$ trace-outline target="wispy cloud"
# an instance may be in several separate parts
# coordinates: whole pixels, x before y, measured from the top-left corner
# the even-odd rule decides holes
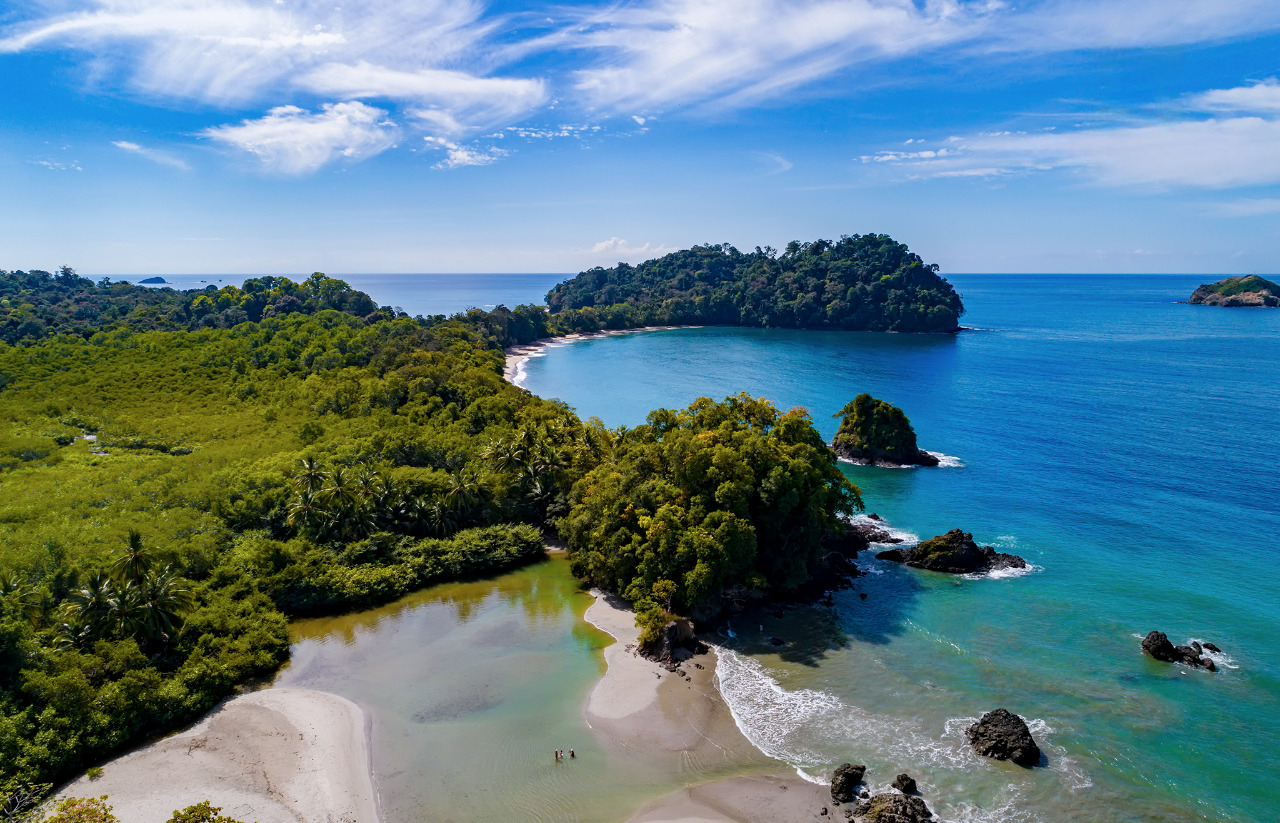
[[[620,237],[615,236],[608,239],[595,243],[587,253],[599,262],[622,262],[637,263],[660,256],[675,249],[664,244],[654,244],[647,242],[641,246],[637,246]]]
[[[399,131],[386,117],[387,112],[360,102],[327,103],[317,112],[309,112],[294,106],[273,107],[264,118],[204,130],[203,136],[253,155],[270,171],[289,175],[305,174],[337,159],[359,160],[375,155],[394,145]]]
[[[597,63],[576,73],[576,88],[594,104],[621,112],[708,103],[724,106],[748,105],[777,95],[861,61],[900,54],[964,37],[972,12],[952,2],[929,2],[920,7],[906,0],[656,0],[646,4],[617,6],[582,16],[566,44],[598,53]]]
[[[432,147],[444,150],[446,154],[445,159],[435,164],[432,168],[443,169],[452,169],[470,166],[479,166],[490,165],[509,153],[505,150],[494,146],[482,147],[475,145],[463,145],[438,137],[425,137],[425,141]]]
[[[163,151],[149,148],[133,142],[132,141],[113,141],[112,145],[122,150],[146,159],[157,164],[180,170],[189,170],[190,166],[183,160]]]
[[[790,170],[794,165],[790,160],[774,152],[762,152],[754,152],[753,155],[759,162],[766,176],[776,175]]]
[[[1181,187],[1224,189],[1280,183],[1280,107],[1270,111],[1275,83],[1271,80],[1245,87],[1209,91],[1186,98],[1180,105],[1196,111],[1224,115],[1197,119],[1171,119],[1171,111],[1159,119],[1134,120],[1122,125],[1079,129],[1072,131],[1002,132],[950,138],[930,149],[890,150],[860,157],[863,163],[888,165],[916,178],[991,177],[1050,170],[1073,170],[1102,185],[1161,189]],[[1271,116],[1259,116],[1251,112],[1269,112]]]

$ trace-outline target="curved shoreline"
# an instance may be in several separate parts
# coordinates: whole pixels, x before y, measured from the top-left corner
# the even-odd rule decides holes
[[[804,781],[790,772],[790,768],[764,754],[744,736],[718,688],[715,652],[693,658],[683,665],[687,680],[634,652],[639,635],[633,612],[618,597],[593,590],[596,601],[583,616],[588,622],[614,637],[616,642],[603,650],[607,669],[590,694],[584,710],[589,726],[611,745],[673,769],[678,790],[645,804],[629,819],[631,823],[746,823],[773,821],[780,823],[813,819],[829,801],[826,787]]]
[[[540,339],[530,343],[511,346],[504,349],[505,359],[503,374],[504,379],[516,386],[521,386],[523,381],[522,364],[531,357],[537,356],[540,351],[554,344],[571,343],[600,338],[655,331],[703,328],[697,325],[670,325],[666,326],[652,326],[613,330],[604,330],[588,333],[577,333]]]
[[[222,808],[222,815],[257,823],[380,823],[380,812],[372,768],[370,738],[371,719],[356,703],[331,693],[302,689],[266,689],[229,699],[189,728],[108,762],[97,780],[82,777],[63,787],[57,797],[109,795],[115,814],[126,823],[165,823],[174,811],[207,800]]]

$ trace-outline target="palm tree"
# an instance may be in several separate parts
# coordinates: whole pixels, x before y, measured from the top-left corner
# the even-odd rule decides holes
[[[82,586],[70,592],[67,597],[68,623],[82,629],[77,635],[96,639],[109,635],[115,627],[115,615],[118,609],[118,594],[115,581],[111,575],[99,572],[89,577]]]
[[[130,528],[127,539],[127,546],[115,560],[112,569],[119,580],[126,583],[141,579],[153,566],[155,559],[153,554],[143,546],[141,532]]]
[[[29,585],[12,573],[6,572],[0,572],[0,596],[10,600],[28,620],[33,627],[38,627],[45,615],[45,599],[43,595],[35,586]]]
[[[155,643],[167,644],[173,638],[185,615],[193,606],[195,599],[188,582],[170,565],[125,588],[117,599],[116,617],[122,630],[141,639],[144,644]]]
[[[320,533],[330,518],[328,509],[315,493],[301,493],[289,503],[286,524],[300,532],[314,537]]]
[[[310,455],[299,460],[294,472],[294,487],[300,494],[313,495],[319,491],[323,484],[325,477],[323,470],[317,460]]]

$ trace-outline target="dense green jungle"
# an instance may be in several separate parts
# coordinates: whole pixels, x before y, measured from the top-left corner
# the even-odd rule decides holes
[[[647,630],[716,601],[726,590],[785,591],[820,571],[818,544],[840,530],[836,515],[861,504],[803,411],[784,413],[744,396],[652,413],[648,425],[614,431],[503,380],[504,347],[573,330],[576,315],[532,306],[412,319],[318,272],[301,283],[275,277],[187,293],[87,279],[66,268],[56,272],[0,272],[0,677],[0,795],[33,797],[128,746],[192,720],[237,689],[271,675],[288,656],[288,617],[363,607],[439,581],[492,574],[543,557],[547,535],[563,534],[573,549],[593,548],[577,565],[582,579],[615,589],[636,604]],[[802,551],[771,538],[781,529],[798,536]]]

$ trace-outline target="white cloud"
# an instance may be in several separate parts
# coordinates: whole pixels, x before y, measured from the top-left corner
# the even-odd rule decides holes
[[[1022,9],[1014,8],[983,34],[989,47],[997,50],[1037,53],[1084,49],[1149,48],[1208,42],[1243,36],[1251,37],[1280,28],[1280,5],[1271,0],[1051,0]]]
[[[760,161],[766,176],[771,176],[785,172],[793,168],[794,164],[786,158],[774,152],[755,152],[754,156]]]
[[[184,161],[165,152],[145,147],[133,142],[132,141],[113,141],[112,145],[125,151],[139,156],[158,164],[181,170],[189,170],[189,165]]]
[[[415,115],[452,134],[506,124],[541,106],[549,97],[544,82],[538,79],[479,77],[459,71],[427,68],[410,71],[398,70],[360,60],[354,65],[330,63],[320,67],[300,78],[299,85],[323,94],[348,98],[386,98],[410,102],[423,108],[415,109]]]
[[[1274,78],[1270,78],[1248,86],[1225,89],[1212,90],[1190,97],[1187,103],[1188,107],[1198,111],[1267,114],[1280,114],[1280,83]]]
[[[1057,169],[1077,172],[1102,185],[1164,189],[1181,187],[1219,189],[1280,184],[1280,107],[1270,117],[1246,115],[1198,119],[1148,119],[1115,126],[1032,133],[1001,132],[948,141],[943,147],[910,152],[886,151],[861,157],[862,161],[901,168],[910,178],[989,177]],[[1214,90],[1189,98],[1192,106],[1201,110],[1264,111],[1272,99],[1274,80],[1236,89]]]
[[[435,164],[432,168],[443,169],[451,169],[469,166],[478,166],[489,165],[508,154],[506,150],[492,146],[485,148],[481,148],[474,146],[466,146],[438,137],[426,137],[425,140],[428,144],[446,151],[445,159]]]
[[[601,52],[599,64],[577,72],[577,87],[593,104],[620,111],[713,102],[734,107],[767,99],[861,61],[904,54],[963,37],[972,15],[953,2],[928,2],[922,8],[906,0],[655,0],[645,5],[617,5],[579,20],[568,39],[569,45]]]
[[[665,245],[657,245],[647,242],[642,246],[635,246],[622,238],[615,236],[606,240],[595,243],[589,251],[590,255],[602,261],[612,262],[627,262],[636,263],[661,256],[675,250]]]
[[[360,160],[384,151],[395,143],[399,131],[386,117],[386,111],[359,102],[325,103],[319,112],[309,112],[294,106],[282,106],[271,109],[265,117],[255,120],[246,120],[238,125],[225,125],[205,130],[201,135],[256,156],[268,170],[285,174],[305,174],[337,159]]]

